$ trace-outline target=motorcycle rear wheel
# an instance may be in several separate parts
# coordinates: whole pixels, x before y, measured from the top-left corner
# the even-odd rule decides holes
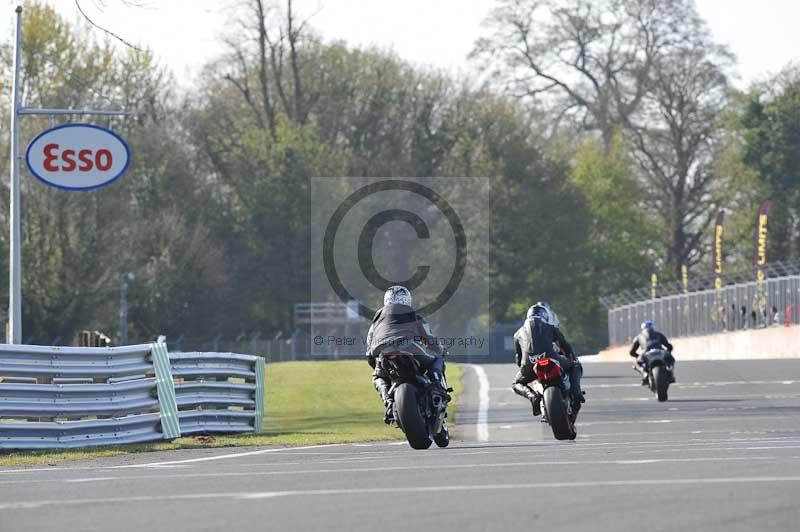
[[[543,401],[554,437],[558,440],[574,440],[576,436],[576,432],[574,427],[569,418],[566,405],[560,389],[554,385],[545,389],[544,394]]]
[[[655,366],[652,371],[652,377],[655,383],[655,389],[659,402],[664,402],[668,400],[668,394],[669,378],[667,370],[661,366]]]
[[[415,449],[428,449],[432,443],[425,422],[420,414],[416,396],[416,391],[415,386],[405,383],[398,386],[394,395],[396,412],[398,423],[404,432],[411,447]]]

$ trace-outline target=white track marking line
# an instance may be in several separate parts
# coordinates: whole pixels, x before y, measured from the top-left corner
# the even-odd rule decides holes
[[[754,380],[750,381],[744,380],[738,381],[717,381],[695,382],[679,382],[672,385],[671,388],[700,388],[715,387],[737,385],[743,386],[752,385],[793,385],[800,384],[800,380]],[[594,384],[588,379],[583,378],[590,381],[582,384],[582,388],[588,389],[609,388],[641,388],[640,383],[600,383]],[[510,391],[509,388],[501,387],[492,387],[491,392],[502,391]]]
[[[700,388],[724,386],[739,385],[743,386],[752,385],[789,385],[800,384],[800,380],[754,380],[752,381],[743,380],[739,381],[718,381],[696,382],[677,382],[670,387],[681,388]],[[618,383],[596,384],[587,383],[586,388],[607,388],[630,387],[640,387],[641,385],[637,383]]]
[[[35,468],[17,469],[1,470],[0,475],[24,474],[42,472],[62,472],[85,471],[101,471],[116,468],[120,466],[92,466],[70,467],[63,467],[53,466],[48,468]],[[175,465],[176,466],[153,466],[152,469],[180,469],[183,467]]]
[[[667,431],[626,432],[625,436],[661,436],[663,435],[676,436],[683,434],[692,435],[711,434],[745,435],[743,434],[758,435],[764,437],[771,433],[790,433],[796,433],[800,431],[791,429],[783,430],[778,429],[745,431],[739,431],[728,429],[711,429],[707,430]],[[621,434],[617,432],[595,433],[583,431],[578,437],[584,439],[596,439],[613,437],[618,438]],[[654,440],[660,443],[660,441]]]
[[[324,448],[344,446],[346,444],[327,444],[325,445],[316,445],[296,447],[276,448],[264,449],[253,451],[220,455],[216,455],[204,457],[188,459],[146,463],[142,464],[131,464],[127,465],[106,467],[105,469],[120,469],[139,468],[156,467],[168,465],[184,464],[213,461],[260,455],[279,452],[295,451],[299,450]]]
[[[773,446],[740,446],[704,448],[705,447],[685,448],[680,449],[681,452],[685,454],[692,453],[706,453],[708,452],[715,453],[731,451],[749,451],[780,450],[785,450],[800,449],[800,445],[777,445]],[[641,450],[637,451],[632,451],[627,454],[634,455],[648,455],[653,454],[649,451],[645,450]],[[660,452],[662,453],[671,452],[671,449],[664,448],[662,449],[654,449],[653,452]]]
[[[581,452],[594,448],[624,447],[626,451],[632,451],[637,447],[646,446],[649,452],[654,444],[667,446],[664,450],[673,450],[680,447],[736,445],[758,445],[783,443],[788,444],[798,443],[797,429],[738,430],[709,430],[642,432],[625,433],[631,436],[675,436],[683,434],[717,434],[738,435],[738,438],[693,438],[689,440],[664,439],[656,440],[642,440],[622,442],[616,441],[578,441],[568,446],[564,446],[554,441],[530,441],[487,443],[481,446],[482,451],[469,451],[475,447],[462,448],[458,446],[451,447],[446,454],[450,456],[504,452],[517,453],[535,449],[558,447],[559,452],[575,450]],[[125,468],[146,467],[152,469],[185,469],[180,466],[160,465],[155,464],[171,464],[175,462],[157,462],[159,463],[133,464],[122,466],[108,466],[104,465],[69,467],[53,467],[0,470],[0,475],[24,475],[34,473],[61,473],[81,471],[101,472]],[[280,454],[313,455],[331,456],[331,460],[336,460],[336,456],[349,456],[341,461],[357,460],[360,455],[375,454],[390,454],[384,459],[391,459],[394,453],[390,451],[358,451],[354,449],[349,452],[338,451],[327,453],[292,453],[300,449],[311,448],[340,447],[348,444],[333,444],[313,446],[276,448],[256,451],[255,454],[260,454],[283,451]],[[229,464],[230,467],[276,467],[301,464],[305,462],[282,462],[278,463]],[[588,439],[618,436],[619,433],[591,433],[581,435]],[[406,442],[375,443],[376,446],[390,446],[407,445]],[[222,458],[234,458],[254,453],[238,453],[220,456]],[[795,432],[794,436],[772,436],[771,433]],[[205,457],[200,459],[206,461],[215,457]],[[524,447],[513,448],[514,443]],[[191,459],[194,463],[199,459]],[[742,437],[749,435],[755,437]]]
[[[213,503],[222,500],[247,500],[294,496],[309,497],[331,495],[355,495],[413,493],[431,493],[477,491],[514,491],[568,488],[624,487],[633,486],[670,486],[716,484],[771,484],[800,482],[800,476],[766,476],[760,477],[681,478],[622,480],[580,481],[573,482],[500,484],[452,485],[377,488],[357,488],[258,492],[235,492],[140,496],[51,500],[37,500],[0,503],[0,510],[13,510],[36,509],[48,506],[65,506],[94,505],[114,503],[163,502],[186,500],[211,499]]]
[[[489,441],[488,414],[490,399],[489,393],[490,389],[489,381],[485,369],[478,365],[470,364],[469,366],[475,371],[478,381],[479,388],[478,391],[479,400],[477,422],[476,430],[477,432],[477,439],[480,443]]]
[[[18,469],[6,470],[0,471],[0,474],[15,474],[35,472],[50,472],[62,470],[95,470],[98,468],[77,468],[59,469],[55,467],[49,467],[47,468],[38,468]]]
[[[190,478],[212,478],[261,477],[326,474],[395,472],[429,470],[431,466],[426,465],[416,466],[385,466],[350,468],[308,469],[276,471],[212,472],[181,474],[180,476],[159,474],[131,475],[112,477],[94,477],[71,479],[35,479],[6,481],[5,484],[64,483],[88,483],[93,482],[175,480]],[[798,456],[730,456],[726,457],[665,458],[647,459],[593,459],[584,460],[526,461],[491,463],[445,464],[436,465],[436,469],[446,470],[542,467],[582,466],[591,465],[625,465],[683,463],[701,462],[705,463],[716,462],[749,461],[780,461],[800,459]]]
[[[579,429],[583,426],[607,425],[625,425],[648,424],[683,423],[704,423],[710,421],[730,421],[731,417],[697,417],[695,418],[678,418],[672,419],[650,420],[645,419],[637,420],[613,420],[591,421],[585,422],[579,421],[575,424]],[[753,417],[752,420],[757,421],[767,421],[781,419],[791,419],[796,420],[798,416],[780,415],[766,416]],[[743,418],[738,418],[738,421],[742,421]]]
[[[568,445],[555,441],[521,441],[495,442],[484,444],[479,448],[490,449],[494,453],[508,452],[517,454],[521,452],[538,452],[544,449],[556,449],[561,453],[573,452],[578,453],[583,453],[588,451],[615,450],[619,449],[627,453],[636,452],[632,449],[644,447],[641,453],[650,452],[654,453],[686,448],[687,451],[695,447],[701,447],[705,450],[713,451],[722,445],[745,445],[790,444],[798,442],[790,437],[780,438],[696,438],[689,440],[645,440],[629,442],[619,441],[613,442],[591,441],[577,441]],[[446,455],[453,455],[455,448]]]

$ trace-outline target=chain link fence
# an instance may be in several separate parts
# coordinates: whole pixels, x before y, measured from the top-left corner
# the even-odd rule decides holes
[[[659,297],[613,307],[608,310],[609,344],[613,346],[630,344],[640,329],[640,324],[646,320],[653,320],[657,329],[671,338],[710,334],[728,331],[800,324],[798,313],[800,306],[800,275],[790,275],[758,281],[740,283],[724,286],[720,288]]]

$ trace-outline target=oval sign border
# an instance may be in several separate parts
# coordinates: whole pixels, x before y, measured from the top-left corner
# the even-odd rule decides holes
[[[114,182],[126,172],[131,162],[131,152],[128,143],[117,133],[107,128],[93,124],[87,123],[69,123],[52,127],[40,132],[29,143],[26,149],[25,156],[25,162],[28,169],[37,179],[46,185],[64,190],[75,191],[80,191],[91,190],[103,187]],[[113,136],[124,146],[126,153],[127,159],[124,166],[117,175],[99,184],[88,187],[70,187],[61,185],[54,183],[39,175],[31,166],[29,159],[30,150],[35,143],[43,136],[53,131],[73,127],[86,127],[100,130]]]

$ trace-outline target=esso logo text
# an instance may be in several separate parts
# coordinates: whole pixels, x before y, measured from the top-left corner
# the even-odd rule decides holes
[[[104,186],[119,178],[128,168],[130,161],[130,151],[126,142],[117,134],[107,129],[90,124],[65,124],[43,131],[32,140],[26,151],[26,163],[31,173],[46,184],[67,190],[87,190]]]

